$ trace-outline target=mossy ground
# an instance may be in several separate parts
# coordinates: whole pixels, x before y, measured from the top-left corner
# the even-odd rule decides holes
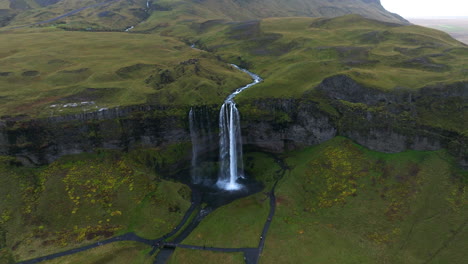
[[[467,199],[466,175],[457,170],[444,152],[417,152],[413,151],[397,154],[385,154],[369,151],[358,146],[343,138],[335,138],[325,144],[290,154],[286,161],[292,168],[291,173],[281,181],[277,190],[277,212],[271,228],[261,262],[266,263],[322,263],[424,263],[429,260],[438,263],[463,263],[467,256],[462,244],[466,243]]]
[[[120,242],[109,244],[83,252],[68,256],[59,258],[53,260],[42,262],[48,264],[115,264],[126,264],[130,263],[139,264],[152,264],[154,261],[153,257],[149,255],[151,249],[147,246],[140,243],[132,242]]]
[[[304,18],[271,18],[226,25],[222,23],[193,38],[202,46],[214,52],[229,61],[243,65],[263,77],[265,81],[253,89],[247,90],[238,97],[239,101],[260,97],[299,97],[305,92],[312,89],[325,78],[337,74],[346,74],[358,82],[366,86],[384,90],[392,90],[397,87],[416,89],[429,85],[466,80],[468,66],[465,59],[468,54],[468,48],[445,33],[435,30],[413,25],[407,26],[397,26],[366,19],[356,15],[351,15],[330,19]]]
[[[258,246],[260,235],[263,229],[264,223],[269,213],[269,198],[268,193],[275,181],[282,174],[282,169],[274,161],[273,156],[264,153],[256,152],[250,152],[245,155],[245,168],[246,174],[265,185],[264,191],[235,201],[216,210],[207,216],[200,224],[183,242],[184,244],[197,245],[212,247],[235,248],[249,247],[254,248]]]
[[[207,11],[202,9],[192,10],[186,4],[177,9],[158,12],[140,25],[141,34],[90,32],[67,32],[59,27],[77,28],[98,27],[87,19],[35,28],[0,32],[0,115],[28,114],[32,117],[81,112],[140,103],[186,105],[219,103],[234,89],[250,81],[248,76],[229,67],[224,61],[235,63],[261,75],[266,81],[236,97],[239,103],[256,98],[316,96],[311,92],[324,78],[338,74],[346,74],[363,85],[387,91],[403,86],[409,89],[468,80],[467,47],[441,32],[416,26],[396,26],[365,19],[354,15],[330,19],[296,18],[275,18],[227,24],[222,21],[200,23],[188,14]],[[444,151],[383,154],[364,149],[343,138],[336,138],[324,144],[285,154],[286,161],[291,169],[280,181],[277,190],[277,209],[261,259],[262,263],[463,263],[467,260],[467,173],[459,171]],[[79,246],[110,236],[130,231],[152,238],[171,230],[189,206],[190,193],[186,186],[164,180],[144,163],[159,157],[148,157],[148,152],[126,154],[109,151],[65,157],[44,168],[27,168],[19,166],[10,157],[2,157],[0,163],[0,261],[22,260]],[[235,247],[256,245],[269,208],[267,195],[260,193],[217,209],[184,242],[201,245]],[[87,263],[123,260],[146,263],[145,249],[131,244],[118,244],[96,249],[90,255],[83,253],[56,260],[60,262]],[[265,183],[267,191],[277,177],[278,167],[271,156],[250,152],[246,157],[246,168],[251,176]],[[171,261],[175,263],[238,263],[241,255],[203,252],[177,249]],[[463,131],[455,122],[463,123],[451,113],[465,105],[441,105],[442,116],[423,111],[421,119],[431,125]],[[186,43],[195,43],[213,53],[192,49]],[[78,107],[64,107],[71,103],[80,103]],[[166,158],[173,162],[177,157],[170,155]],[[159,1],[163,8],[170,1]],[[94,10],[82,13],[84,18]],[[115,24],[116,29],[125,24]]]
[[[463,263],[467,256],[463,246],[467,241],[466,224],[468,220],[467,209],[468,203],[467,186],[468,174],[458,169],[451,158],[444,151],[430,152],[411,151],[395,154],[387,154],[370,151],[355,144],[347,139],[338,137],[318,146],[288,153],[284,157],[290,169],[280,181],[277,187],[277,210],[267,237],[264,251],[260,259],[261,263],[424,263],[428,261],[435,263]],[[268,200],[265,194],[260,193],[219,208],[204,220],[183,243],[220,247],[257,247],[262,227],[266,220],[269,208]],[[257,178],[269,182],[274,179],[279,167],[271,156],[260,153],[247,153],[246,164],[254,164],[249,172],[255,172]],[[178,249],[172,260],[177,264],[186,259],[204,256],[203,261],[194,263],[219,263],[220,254],[209,255],[203,252]],[[231,229],[233,225],[237,228],[237,233]]]
[[[171,264],[188,264],[211,263],[241,264],[245,263],[243,253],[225,253],[205,251],[183,249],[177,248],[167,263]]]
[[[465,251],[468,197],[467,192],[468,174],[456,167],[451,157],[443,151],[429,152],[410,151],[396,154],[387,154],[370,151],[344,138],[337,137],[321,145],[283,154],[288,169],[285,175],[273,156],[251,151],[244,156],[248,175],[266,184],[264,191],[219,208],[206,217],[183,243],[203,246],[226,247],[256,247],[270,208],[266,193],[278,177],[283,174],[276,189],[277,207],[261,259],[262,263],[393,263],[463,263],[467,256]],[[11,158],[2,157],[2,222],[3,242],[2,258],[25,259],[74,247],[127,231],[134,231],[145,237],[155,237],[172,229],[189,205],[190,191],[182,185],[162,180],[145,166],[147,152],[126,154],[110,151],[65,157],[47,167],[38,169],[18,167]],[[91,261],[113,261],[115,255],[141,263],[149,260],[144,246],[126,244],[108,246],[91,251],[92,260],[86,259],[82,253],[55,260],[77,263],[95,263]],[[170,263],[197,263],[242,262],[242,254],[229,254],[177,249]]]
[[[266,219],[269,211],[268,205],[269,201],[268,196],[262,193],[235,201],[234,202],[219,209],[208,215],[183,243],[191,245],[199,245],[209,247],[233,248],[258,247],[259,237],[263,228],[263,223],[260,219]]]
[[[121,31],[144,20],[148,15],[149,11],[146,6],[146,0],[137,0],[133,1],[106,1],[110,3],[85,9],[70,16],[64,17],[59,20],[49,23],[58,26],[69,29],[93,30],[97,29],[104,30],[117,30]],[[77,1],[72,0],[54,1],[37,1],[33,0],[17,1],[11,5],[9,0],[0,0],[0,6],[3,9],[9,9],[17,14],[5,24],[7,28],[32,24],[38,22],[48,20],[62,15],[74,10],[104,2],[102,1],[85,0]],[[45,25],[35,25],[40,27]]]
[[[215,56],[208,53],[192,49],[184,43],[175,39],[152,34],[138,34],[91,32],[68,32],[52,29],[29,29],[0,33],[0,115],[12,115],[25,114],[35,117],[95,111],[105,108],[146,103],[173,105],[188,105],[217,103],[221,101],[233,90],[249,82],[249,76],[218,60]]]
[[[12,158],[3,157],[0,169],[1,216],[0,227],[3,235],[1,247],[9,250],[16,260],[23,260],[73,248],[127,232],[132,232],[149,239],[160,237],[174,228],[190,205],[190,189],[185,185],[164,180],[147,163],[148,151],[135,151],[125,154],[115,151],[99,151],[93,154],[83,154],[64,157],[46,167],[34,169],[16,166]]]

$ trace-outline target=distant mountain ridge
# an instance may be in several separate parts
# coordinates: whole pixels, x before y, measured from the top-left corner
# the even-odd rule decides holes
[[[171,12],[180,17],[184,17],[188,19],[205,20],[218,19],[234,21],[240,21],[273,17],[326,17],[330,18],[350,14],[357,14],[367,18],[393,23],[408,24],[409,22],[400,16],[384,9],[379,0],[147,0],[120,0],[66,18],[67,23],[74,21],[83,24],[95,25],[102,28],[113,29],[133,25],[143,20],[152,12]],[[103,2],[106,0],[0,0],[0,26],[25,25],[53,18],[75,9]]]
[[[384,9],[379,0],[192,0],[182,2],[192,2],[200,5],[214,12],[220,12],[227,17],[233,20],[241,20],[271,17],[335,17],[350,14],[358,14],[368,18],[388,22],[407,24],[408,21],[396,14],[390,12]],[[164,1],[167,2],[175,2],[173,1]]]

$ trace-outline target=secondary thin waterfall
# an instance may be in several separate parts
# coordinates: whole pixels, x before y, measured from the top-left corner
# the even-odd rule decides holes
[[[252,78],[253,82],[243,87],[239,88],[227,98],[221,108],[219,119],[220,151],[219,155],[220,167],[219,175],[217,183],[217,187],[227,190],[237,190],[242,188],[242,185],[238,183],[238,179],[244,177],[242,151],[242,143],[240,121],[240,117],[239,112],[234,101],[235,96],[244,90],[262,81],[262,79],[257,75],[239,67],[237,65],[231,64],[234,67],[249,74]]]
[[[192,182],[195,184],[200,184],[207,180],[207,173],[203,167],[203,162],[206,161],[202,158],[202,154],[207,152],[210,148],[210,142],[214,139],[211,130],[211,124],[208,111],[205,107],[198,107],[196,108],[191,108],[189,114],[189,119],[190,133],[192,144],[192,151],[191,172]]]

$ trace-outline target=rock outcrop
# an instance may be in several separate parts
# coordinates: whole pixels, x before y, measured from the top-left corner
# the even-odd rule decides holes
[[[25,164],[37,165],[49,163],[61,156],[66,155],[92,151],[97,148],[119,149],[126,150],[136,147],[158,147],[175,143],[191,141],[186,123],[185,110],[163,107],[149,106],[145,105],[103,110],[98,112],[55,117],[33,120],[15,120],[11,118],[4,120],[0,123],[0,153],[18,157]]]
[[[267,151],[279,152],[301,146],[318,144],[337,135],[345,136],[370,149],[383,152],[392,153],[408,150],[437,150],[445,147],[457,158],[462,166],[468,167],[468,136],[465,131],[468,123],[467,107],[468,103],[468,82],[462,82],[446,85],[427,87],[418,90],[400,89],[387,92],[361,86],[349,77],[342,75],[338,75],[325,79],[315,90],[315,96],[325,97],[328,103],[326,106],[315,103],[313,98],[291,99],[286,100],[276,99],[266,99],[258,100],[240,108],[244,118],[244,126],[245,142]]]
[[[468,82],[461,82],[443,86],[425,87],[419,90],[397,89],[387,92],[361,86],[350,78],[342,74],[324,80],[313,92],[299,99],[261,99],[244,102],[239,105],[241,115],[244,144],[266,151],[280,152],[321,143],[338,135],[345,136],[364,146],[377,151],[394,153],[409,150],[435,150],[446,148],[457,158],[462,166],[468,167],[468,137],[466,133],[468,96]],[[183,142],[190,142],[188,119],[189,108],[142,105],[129,107],[110,109],[91,113],[62,116],[33,120],[22,120],[18,118],[6,118],[0,121],[0,154],[16,156],[26,164],[43,164],[48,163],[63,155],[92,151],[97,148],[105,148],[126,150],[137,147],[160,147]],[[204,107],[213,127],[213,144],[216,145],[216,123],[219,106],[214,105]]]

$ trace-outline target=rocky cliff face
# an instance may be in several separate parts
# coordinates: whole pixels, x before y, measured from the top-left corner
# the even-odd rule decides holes
[[[384,152],[399,152],[410,149],[417,150],[436,150],[445,147],[457,158],[462,166],[468,167],[468,137],[466,133],[468,94],[468,82],[462,82],[444,86],[426,87],[417,91],[402,89],[390,92],[385,92],[361,86],[347,76],[339,75],[325,80],[317,87],[312,95],[306,95],[300,99],[265,99],[250,101],[239,106],[242,118],[244,144],[266,151],[277,152],[318,144],[338,135],[349,137],[358,143],[371,149]],[[10,119],[0,121],[0,154],[18,156],[24,163],[35,164],[48,163],[63,155],[91,151],[96,148],[127,149],[137,147],[156,147],[191,141],[188,123],[188,108],[152,106],[135,106],[117,109],[111,109],[99,112],[25,121]],[[212,121],[213,135],[217,133],[216,123],[218,106],[208,106],[206,112]],[[216,141],[215,135],[211,141]],[[441,125],[443,121],[449,122]]]
[[[337,127],[332,117],[320,110],[315,102],[289,99],[267,99],[254,101],[249,106],[241,106],[240,110],[242,114],[243,124],[242,130],[244,135],[244,144],[249,144],[267,151],[276,152],[280,152],[297,148],[303,146],[307,146],[319,144],[337,135]]]
[[[55,117],[44,119],[23,121],[19,120],[3,120],[0,124],[0,153],[16,156],[26,164],[36,165],[49,163],[61,156],[91,151],[97,148],[120,149],[125,150],[136,147],[154,147],[165,146],[173,143],[186,142],[190,140],[187,130],[185,114],[185,110],[171,108],[150,106],[136,106],[112,109],[91,113]]]
[[[361,86],[350,78],[342,75],[338,75],[325,80],[315,89],[316,95],[326,98],[328,105],[314,103],[312,99],[283,100],[273,99],[258,100],[241,107],[241,112],[246,113],[244,130],[245,142],[268,151],[280,152],[292,148],[320,143],[337,135],[349,137],[358,143],[373,150],[392,153],[408,150],[437,150],[445,147],[457,158],[462,166],[468,167],[468,138],[465,132],[468,121],[467,107],[468,101],[468,82],[461,82],[443,86],[426,87],[419,90],[398,89],[390,93]],[[457,123],[461,125],[452,125]]]

